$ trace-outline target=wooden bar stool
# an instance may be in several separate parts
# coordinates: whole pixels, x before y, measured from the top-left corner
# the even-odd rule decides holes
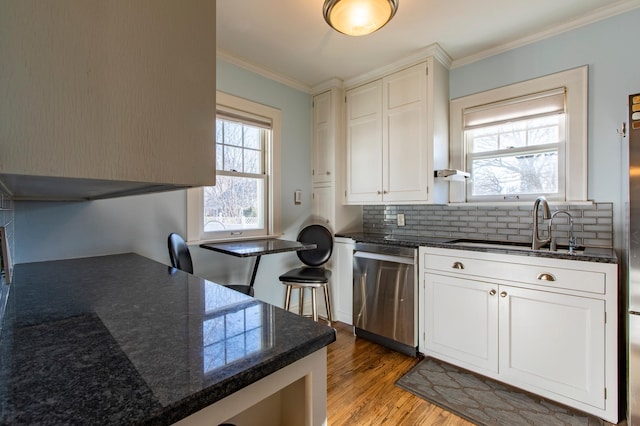
[[[292,291],[296,288],[299,292],[299,315],[303,316],[304,296],[305,289],[310,289],[312,300],[312,311],[311,316],[314,321],[318,321],[317,296],[317,288],[323,288],[327,317],[323,318],[331,325],[332,317],[328,283],[332,272],[323,266],[329,259],[332,253],[333,245],[333,237],[328,229],[320,225],[309,225],[300,231],[296,241],[316,244],[317,249],[305,250],[296,252],[298,257],[305,266],[293,269],[281,275],[279,279],[286,289],[284,308],[289,311]]]

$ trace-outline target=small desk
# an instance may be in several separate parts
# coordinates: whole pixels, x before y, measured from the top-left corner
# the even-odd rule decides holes
[[[315,249],[317,244],[270,238],[272,239],[265,239],[245,240],[222,243],[205,243],[200,245],[200,247],[206,249],[238,257],[255,257],[254,265],[249,285],[253,288],[261,256],[266,254]]]

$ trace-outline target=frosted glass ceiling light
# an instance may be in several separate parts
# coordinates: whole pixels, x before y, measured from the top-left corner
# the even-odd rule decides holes
[[[398,6],[398,0],[325,0],[323,8],[323,14],[326,21],[335,30],[348,35],[355,36],[360,36],[372,33],[385,25],[396,13]]]

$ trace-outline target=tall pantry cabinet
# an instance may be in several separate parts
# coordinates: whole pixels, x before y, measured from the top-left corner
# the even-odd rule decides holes
[[[344,177],[345,178],[343,110],[344,100],[344,90],[336,85],[318,93],[313,98],[312,196],[312,210],[315,221],[328,227],[334,233],[362,230],[362,206],[345,205]],[[353,243],[350,239],[336,238],[333,253],[328,266],[333,271],[330,283],[333,320],[351,324],[352,262]]]
[[[358,206],[349,206],[344,203],[344,180],[345,172],[344,151],[341,144],[343,131],[342,107],[344,94],[342,89],[338,87],[331,88],[313,97],[313,142],[312,165],[312,209],[315,221],[327,226],[333,233],[359,230],[361,226],[362,209]]]

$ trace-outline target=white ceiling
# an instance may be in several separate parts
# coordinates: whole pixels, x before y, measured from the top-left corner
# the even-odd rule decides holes
[[[370,35],[359,37],[350,37],[334,31],[326,24],[322,15],[323,0],[217,0],[217,38],[218,56],[272,76],[295,87],[308,89],[334,78],[349,79],[416,54],[434,43],[438,43],[451,58],[455,67],[563,31],[633,9],[640,6],[640,0],[399,0],[399,8],[393,20],[380,30]]]

